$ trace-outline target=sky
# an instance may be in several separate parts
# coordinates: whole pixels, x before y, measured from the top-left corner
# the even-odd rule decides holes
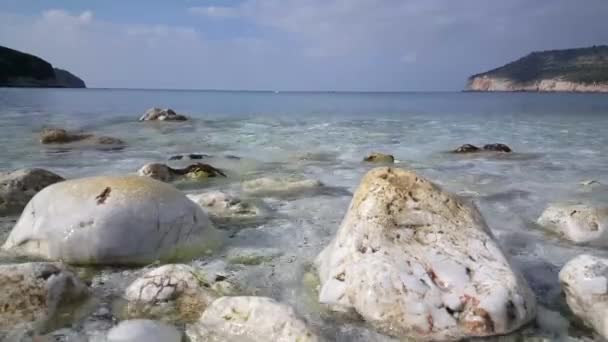
[[[608,44],[608,0],[215,0],[52,0],[0,0],[0,45],[34,54],[83,78],[89,87],[121,88],[375,91],[426,91],[459,90],[464,87],[468,76],[502,65],[534,51]]]

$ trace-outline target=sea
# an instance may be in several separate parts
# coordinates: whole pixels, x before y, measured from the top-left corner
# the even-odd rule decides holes
[[[576,246],[543,230],[535,222],[547,205],[556,202],[587,202],[608,204],[608,96],[599,94],[543,93],[397,92],[393,93],[86,89],[0,89],[0,172],[27,167],[46,168],[67,178],[101,175],[133,174],[145,163],[160,162],[182,167],[186,161],[169,161],[170,156],[195,153],[208,155],[203,161],[226,171],[228,176],[182,187],[188,194],[220,189],[240,196],[242,181],[263,177],[296,177],[320,180],[330,191],[261,198],[273,213],[265,220],[234,229],[220,253],[193,261],[200,265],[221,265],[251,293],[273,297],[294,307],[296,311],[327,339],[335,341],[394,341],[355,320],[341,320],[321,312],[309,280],[314,258],[329,243],[336,232],[362,175],[375,166],[361,161],[371,151],[395,155],[395,166],[412,170],[453,192],[470,199],[477,205],[501,247],[531,285],[545,314],[536,323],[499,341],[519,341],[541,337],[549,340],[594,339],[590,332],[580,328],[567,309],[557,276],[564,263],[583,252],[608,257],[606,250]],[[127,147],[119,150],[98,149],[90,146],[69,148],[39,144],[41,129],[53,126],[123,139]],[[192,119],[181,123],[138,122],[138,118],[150,107],[170,108]],[[448,152],[467,142],[478,146],[500,142],[512,147],[512,154],[457,155]],[[119,290],[129,280],[124,269],[101,269],[108,285]],[[241,252],[270,256],[256,265],[231,264],[228,256]],[[18,216],[0,221],[0,239],[4,239]]]

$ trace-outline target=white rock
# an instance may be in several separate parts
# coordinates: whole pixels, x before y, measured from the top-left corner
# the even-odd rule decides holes
[[[582,319],[585,323],[593,328],[602,336],[608,339],[608,259],[600,258],[589,255],[580,255],[567,263],[562,269],[559,274],[560,282],[565,293],[567,302],[573,313]]]
[[[70,271],[60,264],[52,263],[25,263],[23,264],[16,264],[0,265],[0,340],[2,337],[2,333],[14,328],[19,324],[28,323],[41,323],[53,318],[61,304],[65,304],[83,299],[88,292],[87,286]]]
[[[199,255],[219,244],[221,233],[215,229],[206,214],[182,193],[170,185],[146,177],[128,176],[124,177],[93,177],[66,181],[54,184],[39,192],[28,204],[4,245],[3,249],[26,255],[78,264],[145,264],[160,260],[171,260]]]
[[[292,308],[267,297],[221,297],[212,303],[203,314],[197,323],[187,326],[186,334],[192,342],[212,341],[251,342],[308,342],[319,341],[318,337],[311,331],[303,321],[298,318]]]
[[[260,218],[266,215],[266,209],[252,201],[243,200],[235,196],[219,191],[211,191],[196,195],[190,194],[186,196],[201,206],[209,215],[212,219],[221,221],[226,220],[250,220]]]
[[[171,109],[149,108],[139,119],[139,121],[186,121],[187,117],[176,113],[176,112]]]
[[[148,163],[140,168],[137,172],[138,175],[152,178],[161,181],[165,182],[169,182],[173,179],[173,175],[170,168],[167,165],[159,163]]]
[[[33,168],[29,169],[22,169],[6,173],[0,173],[0,216],[4,215],[17,214],[21,212],[31,198],[42,189],[49,185],[65,180],[60,176],[44,169]]]
[[[458,340],[469,337],[505,334],[511,332],[533,319],[536,311],[535,297],[521,275],[512,269],[509,262],[496,243],[477,209],[456,196],[445,192],[435,185],[411,172],[401,169],[384,167],[371,170],[362,180],[334,241],[318,256],[317,263],[321,282],[320,301],[336,310],[355,311],[380,331],[396,337],[430,341]]]
[[[210,290],[211,282],[207,279],[192,266],[180,264],[171,264],[159,267],[143,275],[128,286],[125,292],[125,297],[129,302],[130,310],[137,312],[143,312],[148,315],[161,317],[173,314],[183,320],[193,321],[197,319],[208,305],[218,297],[214,291]]]
[[[135,320],[131,320],[123,321],[109,331],[107,337],[107,342],[182,342],[182,334],[174,327],[161,322],[141,319],[137,319]]]
[[[581,204],[572,205],[566,204],[552,204],[544,211],[538,220],[538,224],[548,229],[577,244],[585,244],[597,246],[608,246],[608,206],[603,207]]]
[[[270,195],[293,194],[322,187],[323,185],[320,181],[316,180],[308,179],[273,178],[268,177],[261,178],[243,182],[242,187],[245,192],[252,195]]]

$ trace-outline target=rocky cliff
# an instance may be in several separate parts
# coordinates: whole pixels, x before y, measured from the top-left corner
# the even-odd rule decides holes
[[[468,81],[467,90],[472,91],[500,91],[563,92],[608,92],[608,46],[595,46],[586,48],[534,52],[518,60],[489,71],[471,76]]]
[[[0,46],[0,87],[53,87],[76,88],[85,88],[86,86],[83,80],[65,70],[55,68],[49,63],[38,57],[8,48]]]

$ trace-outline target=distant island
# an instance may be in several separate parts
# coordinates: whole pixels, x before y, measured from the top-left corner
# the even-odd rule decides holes
[[[487,92],[492,91],[518,91],[541,92],[608,92],[608,46],[593,46],[593,47],[535,52],[501,67],[469,77],[468,81],[467,90]]]
[[[80,78],[65,70],[53,67],[50,63],[38,57],[2,46],[0,46],[0,87],[49,87],[72,88],[86,88],[85,82]]]

